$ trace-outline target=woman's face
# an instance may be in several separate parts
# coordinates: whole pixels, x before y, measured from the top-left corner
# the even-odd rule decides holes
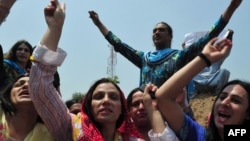
[[[15,106],[16,108],[16,105],[25,104],[30,103],[28,104],[32,103],[30,96],[29,90],[29,86],[28,81],[29,83],[29,77],[22,77],[16,81],[13,86],[11,90],[10,97],[11,101]]]
[[[235,85],[230,85],[225,88],[220,94],[218,99],[216,100],[214,110],[214,118],[215,124],[216,126],[219,130],[224,128],[224,125],[231,125],[242,124],[247,117],[248,117],[247,112],[247,110],[249,106],[248,99],[248,95],[245,89],[241,86],[237,84],[233,84]]]
[[[29,47],[24,44],[21,44],[21,45],[17,47],[16,53],[16,57],[19,62],[23,63],[27,63],[31,54],[31,52],[29,48]]]
[[[116,123],[116,122],[119,117],[121,113],[121,100],[120,93],[115,86],[111,83],[102,83],[97,86],[93,93],[92,98],[91,107],[92,105],[92,113],[95,119],[98,123],[105,124],[112,124]]]
[[[144,93],[140,91],[138,91],[134,93],[132,97],[132,100],[130,109],[130,113],[133,121],[136,126],[144,126],[149,125],[148,123],[150,122],[148,117],[147,114],[147,113],[143,104],[143,95]]]

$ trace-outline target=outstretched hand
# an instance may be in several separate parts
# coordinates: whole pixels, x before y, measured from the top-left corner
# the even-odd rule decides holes
[[[60,26],[62,27],[64,22],[65,16],[65,3],[60,4],[58,1],[59,0],[51,0],[49,5],[46,8],[45,6],[44,12],[46,21],[49,27],[56,27]]]
[[[98,14],[94,11],[89,11],[89,16],[92,20],[93,22],[97,27],[100,23],[100,22]]]
[[[224,39],[220,41],[215,44],[214,43],[219,39],[216,37],[214,38],[208,42],[202,51],[202,53],[206,55],[209,60],[213,63],[222,59],[228,56],[231,50],[232,45],[232,41],[228,39]]]
[[[242,0],[231,0],[231,5],[232,5],[237,8],[239,7],[242,2]]]

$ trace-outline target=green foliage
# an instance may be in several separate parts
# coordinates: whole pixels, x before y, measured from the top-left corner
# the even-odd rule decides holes
[[[118,76],[113,76],[115,77],[108,77],[106,78],[112,81],[117,84],[121,83],[120,82]]]
[[[8,52],[7,52],[3,54],[4,58],[8,55]]]
[[[77,100],[75,101],[81,100],[84,96],[84,94],[79,92],[75,92],[74,94],[73,92],[72,99],[73,100]]]

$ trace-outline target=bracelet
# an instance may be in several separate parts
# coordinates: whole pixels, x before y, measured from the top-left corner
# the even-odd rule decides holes
[[[211,62],[203,53],[199,53],[199,55],[198,56],[202,58],[206,63],[208,68],[210,65],[211,67]]]

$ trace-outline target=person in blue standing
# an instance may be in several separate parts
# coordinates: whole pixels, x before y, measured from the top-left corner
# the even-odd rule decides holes
[[[98,28],[103,35],[109,43],[113,45],[115,51],[120,53],[140,69],[140,85],[149,83],[150,82],[154,84],[159,87],[172,75],[186,64],[201,52],[201,51],[207,42],[214,37],[218,36],[220,32],[224,29],[227,24],[235,11],[239,6],[243,0],[231,0],[229,5],[212,27],[206,35],[201,38],[196,42],[186,49],[182,50],[177,50],[171,49],[171,43],[173,36],[173,32],[171,26],[164,22],[157,23],[154,28],[153,31],[152,39],[155,47],[155,51],[147,52],[140,51],[133,48],[123,42],[100,21],[98,14],[94,11],[89,11],[89,15],[93,22]]]

